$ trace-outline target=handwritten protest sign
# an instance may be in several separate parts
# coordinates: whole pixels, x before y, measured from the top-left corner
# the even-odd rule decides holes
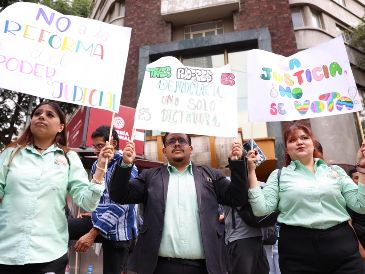
[[[230,68],[226,66],[219,68],[208,68],[186,67],[178,60],[173,57],[163,57],[147,66],[144,78],[143,84],[136,111],[135,123],[134,127],[138,129],[146,129],[173,132],[191,133],[204,135],[215,136],[233,137],[237,135],[237,91],[235,75],[231,72]]]
[[[0,13],[0,87],[45,98],[118,112],[119,108],[124,75],[130,40],[130,28],[124,28],[94,20],[71,16],[66,16],[44,6],[32,3],[19,2],[8,7]]]
[[[249,120],[254,121],[282,121],[295,120],[332,115],[354,112],[362,110],[362,105],[353,75],[350,66],[342,37],[338,37],[320,45],[300,52],[289,57],[285,57],[260,50],[254,50],[249,53],[247,65],[248,75],[248,98]]]

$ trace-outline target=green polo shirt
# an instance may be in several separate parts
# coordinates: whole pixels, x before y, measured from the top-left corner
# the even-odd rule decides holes
[[[27,146],[16,153],[8,167],[9,159],[13,148],[6,149],[0,156],[0,198],[2,198],[0,205],[0,264],[15,265],[49,262],[61,257],[67,252],[68,240],[68,228],[65,214],[66,194],[70,194],[74,202],[86,210],[91,211],[95,209],[104,190],[104,185],[99,185],[89,182],[87,174],[76,152],[68,152],[69,166],[63,151],[55,146],[51,146],[41,154],[31,146]]]
[[[359,213],[365,214],[365,185],[361,182],[357,186],[346,173],[343,169],[337,166],[328,166],[322,159],[315,159],[314,174],[298,161],[292,161],[289,166],[283,168],[280,177],[280,183],[277,179],[277,170],[271,173],[264,188],[257,187],[249,189],[249,201],[256,216],[263,216],[277,209],[281,212],[277,221],[288,225],[319,229],[326,229],[343,222],[348,221],[350,217],[346,210],[346,206]]]
[[[158,256],[188,259],[204,259],[204,253],[201,234],[200,221],[198,211],[198,207],[196,190],[194,178],[192,170],[192,164],[190,163],[183,172],[179,172],[176,168],[168,164],[167,168],[170,175],[169,178],[168,189],[166,202],[162,238],[159,250]]]

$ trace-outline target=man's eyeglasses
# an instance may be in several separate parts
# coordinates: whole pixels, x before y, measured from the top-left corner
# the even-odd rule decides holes
[[[96,150],[100,150],[105,147],[106,144],[95,144],[97,145],[93,145],[93,148]]]
[[[171,138],[167,140],[166,141],[166,146],[172,146],[176,144],[176,142],[182,146],[189,145],[188,140],[185,139],[181,137],[177,137],[179,138]]]

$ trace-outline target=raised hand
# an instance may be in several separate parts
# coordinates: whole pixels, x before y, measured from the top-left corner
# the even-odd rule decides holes
[[[356,164],[360,166],[362,167],[360,168],[365,168],[365,141],[363,141],[363,142],[357,153],[356,160]]]
[[[98,165],[100,168],[104,168],[106,161],[108,161],[113,158],[114,154],[114,147],[108,142],[106,142],[106,144],[100,151],[100,153],[98,159]]]
[[[123,162],[126,164],[133,164],[134,161],[136,156],[135,149],[135,145],[132,141],[131,143],[129,140],[124,148],[123,153]]]
[[[230,156],[229,156],[231,160],[236,160],[241,159],[243,153],[242,144],[240,142],[236,141],[235,140],[232,144],[232,148],[231,151]]]
[[[247,154],[246,159],[247,157],[247,161],[248,171],[252,171],[256,169],[256,165],[258,154],[256,150],[250,150]]]

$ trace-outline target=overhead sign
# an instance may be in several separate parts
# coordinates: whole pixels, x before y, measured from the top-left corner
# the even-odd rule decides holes
[[[127,141],[131,140],[134,121],[135,110],[136,109],[124,106],[120,106],[119,112],[115,114],[114,123],[114,128],[118,134],[119,138],[119,144],[120,150],[124,148]],[[96,130],[99,126],[103,125],[110,126],[111,123],[112,113],[104,110],[96,109],[91,109],[90,114],[88,126],[88,133],[86,142],[87,146],[92,146],[92,141],[91,136],[92,132]],[[144,130],[138,130],[135,132],[134,141],[137,155],[144,155]]]
[[[86,107],[81,107],[67,124],[66,126],[67,138],[67,145],[70,147],[74,148],[81,147],[83,143],[83,134],[85,126],[85,124],[87,109]]]
[[[362,110],[361,101],[352,72],[342,37],[338,37],[320,45],[300,52],[289,57],[285,57],[261,50],[252,50],[247,54],[248,88],[248,108],[250,121],[288,121],[348,113]]]
[[[96,20],[64,15],[45,6],[32,3],[18,2],[4,9],[0,14],[0,87],[11,90],[49,99],[98,108],[116,112],[119,108],[125,69],[128,53],[131,29],[101,22]]]
[[[215,136],[233,137],[237,135],[237,88],[236,79],[229,66],[225,66],[220,68],[207,68],[189,67],[185,66],[177,59],[173,57],[163,57],[147,66],[144,78],[141,92],[136,109],[135,124],[135,128],[157,130],[168,132],[179,132]]]

